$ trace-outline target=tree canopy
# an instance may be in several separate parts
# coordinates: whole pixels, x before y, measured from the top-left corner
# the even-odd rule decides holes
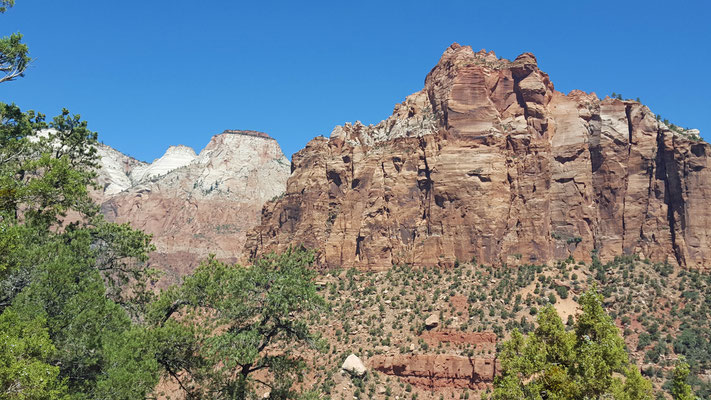
[[[302,249],[291,249],[282,254],[271,254],[257,260],[249,267],[227,265],[211,258],[202,264],[192,275],[185,278],[183,285],[171,287],[163,293],[150,312],[150,319],[161,337],[171,336],[174,340],[158,354],[158,361],[188,395],[196,398],[243,399],[255,395],[258,390],[270,392],[270,398],[282,399],[295,397],[291,384],[301,375],[304,364],[299,353],[306,347],[318,346],[318,339],[311,331],[307,322],[308,314],[321,310],[325,301],[317,294],[313,282],[314,272],[308,268],[314,259],[313,253]]]
[[[674,400],[694,400],[697,398],[695,397],[691,387],[688,383],[688,379],[690,371],[689,364],[682,358],[677,363],[673,372],[672,381],[671,393]]]
[[[515,329],[509,341],[505,342],[499,357],[503,368],[502,375],[495,380],[494,399],[578,399],[611,398],[622,400],[654,399],[651,382],[641,376],[639,369],[629,362],[622,338],[612,320],[602,308],[602,296],[594,289],[590,289],[579,298],[581,312],[570,331],[566,330],[562,321],[552,306],[545,307],[538,316],[538,327],[526,337]]]

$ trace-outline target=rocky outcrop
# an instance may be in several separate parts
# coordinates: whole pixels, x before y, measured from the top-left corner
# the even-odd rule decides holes
[[[494,350],[497,342],[497,335],[493,332],[470,332],[454,330],[432,331],[425,330],[420,336],[422,339],[430,345],[437,345],[441,342],[445,342],[461,344],[468,344],[477,347],[485,347]]]
[[[218,259],[230,262],[237,261],[241,255],[247,231],[259,222],[260,210],[265,202],[283,193],[291,165],[275,140],[263,133],[251,131],[226,131],[213,137],[207,146],[198,154],[187,146],[171,146],[163,156],[150,164],[138,162],[106,146],[99,147],[99,152],[102,156],[99,177],[103,190],[98,196],[102,204],[102,211],[109,221],[128,222],[134,227],[151,234],[157,249],[150,257],[150,264],[164,271],[166,275],[165,282],[178,282],[180,277],[192,271],[199,261],[214,253]]]
[[[497,360],[493,358],[473,358],[453,355],[433,354],[426,355],[415,355],[375,356],[369,360],[369,364],[372,369],[390,375],[396,376],[420,388],[435,388],[440,387],[478,389],[483,389],[492,383],[494,378],[501,369]]]
[[[292,157],[292,173],[283,197],[264,206],[261,224],[250,233],[245,250],[254,255],[300,243],[319,250],[320,263],[329,267],[385,268],[400,263],[425,266],[454,264],[458,260],[473,260],[489,264],[542,263],[571,256],[588,261],[595,252],[603,261],[622,254],[640,254],[651,259],[694,268],[711,266],[711,184],[710,145],[696,139],[695,132],[682,130],[659,121],[647,107],[633,100],[604,99],[576,90],[566,95],[556,91],[548,75],[538,68],[536,58],[528,52],[511,61],[453,44],[427,76],[424,88],[396,106],[392,116],[376,125],[350,124],[336,127],[329,138],[317,137]]]

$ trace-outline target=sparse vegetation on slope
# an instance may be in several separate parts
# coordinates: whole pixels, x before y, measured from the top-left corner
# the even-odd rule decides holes
[[[708,397],[710,386],[706,381],[711,361],[708,350],[710,334],[708,299],[711,295],[708,275],[630,256],[618,258],[608,263],[595,262],[587,264],[569,259],[552,266],[528,265],[517,267],[496,267],[460,262],[453,268],[411,268],[407,266],[395,266],[387,271],[334,270],[318,279],[321,291],[330,304],[330,312],[310,321],[330,342],[328,354],[313,354],[308,381],[317,389],[336,399],[358,396],[362,398],[411,398],[414,393],[421,398],[431,398],[468,396],[476,398],[487,390],[441,386],[432,380],[424,381],[371,370],[365,378],[353,381],[340,374],[340,365],[351,352],[359,355],[369,367],[374,359],[404,356],[442,355],[494,359],[497,355],[497,344],[472,335],[489,332],[496,333],[499,342],[508,339],[515,328],[524,334],[534,332],[537,317],[549,306],[555,309],[569,331],[573,327],[582,294],[593,285],[598,286],[605,312],[611,316],[622,337],[632,365],[637,365],[645,378],[651,380],[657,395],[670,394],[673,370],[680,355],[687,357],[691,370],[689,381],[699,397]],[[432,315],[438,316],[440,325],[430,330],[425,328],[425,320]]]

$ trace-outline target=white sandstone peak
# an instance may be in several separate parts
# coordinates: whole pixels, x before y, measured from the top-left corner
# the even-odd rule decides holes
[[[286,158],[277,142],[266,134],[254,131],[227,130],[219,134],[213,136],[203,150],[198,154],[190,147],[182,145],[170,146],[162,156],[151,163],[132,164],[128,167],[120,156],[128,157],[108,147],[101,149],[102,161],[100,179],[104,185],[104,195],[110,197],[130,188],[144,187],[148,185],[160,185],[165,190],[169,188],[178,189],[191,196],[206,197],[221,197],[251,201],[255,200],[262,202],[284,193],[285,183],[290,173],[290,161]]]
[[[144,168],[147,164],[124,154],[104,144],[97,145],[97,152],[100,158],[99,164],[100,168],[98,176],[99,183],[103,186],[104,195],[109,196],[116,194],[127,189],[133,185],[129,175],[134,168]]]
[[[143,182],[150,179],[164,175],[174,170],[185,166],[194,161],[197,156],[195,152],[192,148],[182,145],[169,147],[163,156],[155,160],[151,164],[133,169],[130,175],[132,182],[136,183]]]
[[[151,234],[157,250],[151,257],[153,265],[168,271],[189,271],[210,253],[234,263],[240,255],[246,239],[247,232],[260,221],[262,207],[265,202],[284,193],[290,172],[290,162],[283,154],[277,142],[264,134],[248,131],[230,131],[212,137],[198,156],[191,148],[184,146],[170,146],[164,155],[150,164],[124,167],[118,152],[102,148],[102,166],[99,179],[113,184],[106,185],[101,201],[102,211],[108,220],[121,223],[130,222],[132,226]],[[180,274],[165,274],[173,284]]]

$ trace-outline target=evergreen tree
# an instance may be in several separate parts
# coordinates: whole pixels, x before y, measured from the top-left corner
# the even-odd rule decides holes
[[[170,337],[169,341],[161,344],[157,360],[168,374],[173,377],[191,398],[244,399],[253,396],[258,388],[268,389],[272,399],[293,398],[292,384],[302,373],[304,365],[300,354],[304,347],[318,344],[317,338],[310,330],[306,319],[309,313],[322,309],[324,301],[317,293],[313,283],[314,273],[308,266],[314,261],[313,253],[302,249],[291,249],[281,255],[272,254],[257,260],[251,267],[231,266],[211,258],[201,265],[193,275],[186,277],[183,286],[175,286],[163,292],[149,315],[159,337]],[[266,373],[267,380],[254,378],[256,372]]]
[[[31,60],[28,54],[28,47],[22,41],[22,35],[19,33],[15,33],[8,36],[0,38],[0,83],[10,81],[23,76],[25,71]],[[0,14],[5,12],[14,5],[14,0],[0,0]]]
[[[152,296],[146,285],[153,272],[143,267],[147,254],[151,250],[150,237],[125,225],[110,224],[103,220],[89,194],[97,174],[96,133],[89,130],[85,121],[65,110],[47,124],[43,114],[21,111],[16,105],[0,103],[0,337],[0,398],[23,399],[105,398],[128,399],[144,397],[157,384],[159,371],[154,359],[144,357],[152,342],[148,340],[127,341],[125,337],[144,338],[150,331],[136,324]],[[0,41],[0,83],[22,76],[29,60],[26,47],[16,34]],[[14,0],[0,0],[0,13],[14,5]],[[104,395],[108,387],[113,388],[109,395]]]
[[[687,382],[690,371],[689,364],[682,358],[677,363],[673,372],[671,393],[674,400],[696,400],[690,385]]]
[[[22,316],[13,311],[9,310],[0,314],[0,399],[19,399],[23,400],[38,399],[68,399],[66,383],[59,377],[59,368],[50,364],[56,353],[56,349],[50,340],[45,321],[42,317],[34,317]]]
[[[137,342],[127,343],[122,339],[142,317],[143,310],[151,297],[145,282],[153,273],[142,264],[151,248],[150,237],[125,225],[116,225],[105,222],[88,194],[96,174],[96,133],[89,131],[86,122],[65,110],[48,125],[42,115],[31,112],[24,113],[13,105],[0,104],[0,258],[0,311],[3,317],[33,326],[38,335],[42,351],[30,345],[2,349],[1,357],[7,360],[36,360],[26,365],[29,372],[46,373],[46,385],[31,384],[36,389],[26,398],[54,398],[65,392],[73,398],[94,398],[102,382],[112,377],[115,368]],[[115,395],[110,398],[134,398],[137,390],[144,394],[153,389],[158,378],[157,365],[151,369],[135,369],[130,372],[144,385],[133,384],[131,395]],[[19,382],[6,380],[4,394],[12,394]],[[20,342],[28,338],[21,336],[24,331],[4,330],[9,339],[18,334]]]
[[[602,297],[593,288],[580,297],[581,313],[576,320],[571,331],[566,331],[565,326],[553,307],[549,306],[539,312],[537,328],[526,337],[515,329],[510,339],[504,343],[500,356],[503,371],[501,376],[495,379],[493,399],[587,399],[608,397],[620,400],[632,400],[653,399],[652,384],[642,377],[637,367],[629,363],[622,339],[612,320],[602,309]],[[622,374],[626,379],[621,379],[614,374]]]

